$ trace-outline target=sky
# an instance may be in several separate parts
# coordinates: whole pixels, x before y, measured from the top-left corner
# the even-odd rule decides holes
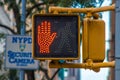
[[[110,68],[103,68],[100,70],[101,71],[97,73],[91,70],[89,70],[81,69],[81,74],[80,77],[81,75],[81,80],[107,80],[109,69]],[[102,18],[105,22],[106,35],[104,36],[106,36],[106,40],[109,40],[110,39],[110,35],[109,37],[110,33],[109,29],[110,31],[109,26],[109,12],[107,11],[108,12],[103,12],[102,14],[103,18]],[[111,4],[111,0],[104,0],[104,4],[103,2],[102,6],[109,6]],[[106,44],[106,50],[109,49],[109,45],[107,41]],[[107,61],[105,58],[105,63]],[[107,55],[106,54],[106,56],[107,56]]]

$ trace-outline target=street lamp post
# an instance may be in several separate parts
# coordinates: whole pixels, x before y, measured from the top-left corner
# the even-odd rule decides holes
[[[22,0],[22,9],[21,22],[21,28],[20,33],[21,35],[25,35],[25,26],[26,14],[26,0]],[[24,70],[22,69],[20,69],[19,80],[24,80]]]

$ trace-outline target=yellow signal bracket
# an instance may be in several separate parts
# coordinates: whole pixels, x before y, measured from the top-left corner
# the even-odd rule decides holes
[[[99,12],[108,11],[115,10],[115,4],[114,4],[110,6],[106,6],[98,8],[71,8],[57,7],[49,7],[49,12],[51,13],[55,11],[62,12],[66,12],[66,14],[69,10],[70,11],[73,13],[89,13],[87,12],[95,13]]]
[[[53,14],[59,14],[58,11],[54,11]]]
[[[45,14],[46,12],[44,9],[40,11],[41,14]]]
[[[93,71],[98,72],[100,71],[100,68],[106,68],[111,67],[115,67],[115,61],[110,62],[96,63],[92,63],[94,62],[90,59],[85,63],[65,63],[67,62],[63,63],[59,63],[58,61],[52,61],[49,63],[49,67],[52,68],[81,68],[93,70]]]
[[[97,13],[93,13],[93,15],[92,13],[93,19],[97,19],[101,16]]]

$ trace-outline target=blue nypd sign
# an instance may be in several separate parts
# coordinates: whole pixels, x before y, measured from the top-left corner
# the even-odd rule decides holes
[[[37,69],[38,67],[38,61],[33,59],[32,56],[32,38],[29,36],[20,36],[16,35],[12,36],[10,35],[6,37],[6,47],[5,62],[5,67],[7,68],[22,69]]]

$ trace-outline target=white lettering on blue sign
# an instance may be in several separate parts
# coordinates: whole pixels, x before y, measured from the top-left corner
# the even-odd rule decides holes
[[[32,42],[32,38],[26,37],[12,37],[12,43],[26,43],[31,44]]]
[[[18,66],[27,66],[29,64],[34,64],[35,62],[32,58],[31,52],[18,52],[8,51],[8,56],[9,60],[8,58],[9,62],[9,63],[14,64],[16,64]]]

